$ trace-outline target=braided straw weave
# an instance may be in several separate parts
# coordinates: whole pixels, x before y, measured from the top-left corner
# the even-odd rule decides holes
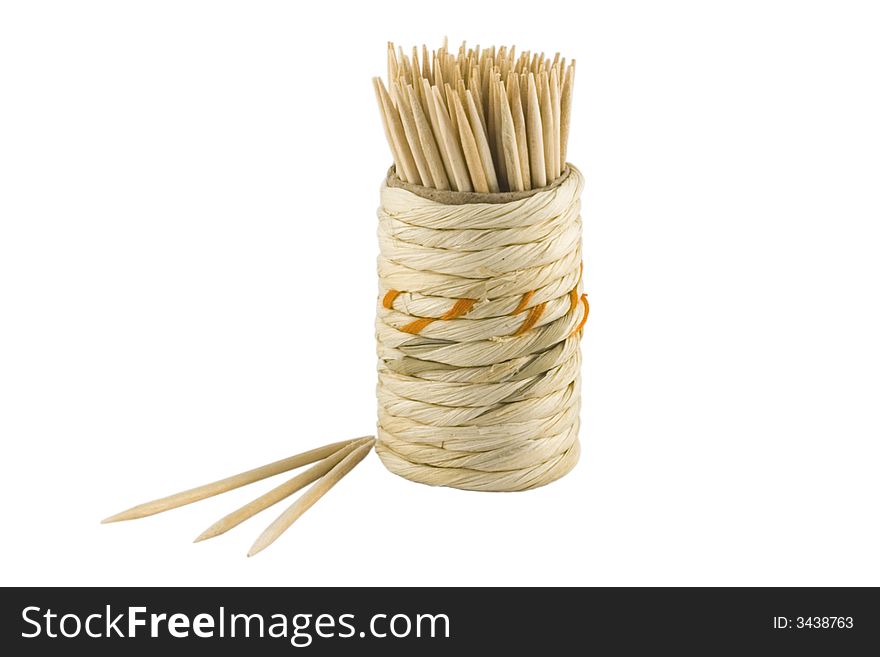
[[[380,291],[376,322],[378,362],[378,429],[376,450],[388,470],[416,482],[482,491],[516,491],[538,487],[562,477],[574,467],[579,455],[580,360],[579,338],[589,310],[585,295],[580,295],[581,262],[580,173],[570,165],[551,186],[524,192],[484,194],[434,190],[402,182],[391,171],[381,189],[378,268]]]

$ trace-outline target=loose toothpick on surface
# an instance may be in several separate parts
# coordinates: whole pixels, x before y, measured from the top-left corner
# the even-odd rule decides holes
[[[201,486],[169,496],[141,504],[104,519],[101,523],[108,523],[145,517],[193,503],[261,480],[323,459],[333,454],[353,441],[353,439],[330,444],[299,454]]]
[[[175,508],[238,488],[310,463],[320,462],[316,465],[275,488],[216,522],[197,538],[196,542],[222,534],[259,512],[289,496],[309,484],[314,484],[260,536],[247,556],[252,556],[272,543],[299,517],[360,462],[371,450],[376,441],[371,435],[327,445],[187,491],[139,505],[101,521],[106,523],[139,518]]]
[[[463,42],[455,54],[450,52],[445,41],[439,49],[429,53],[427,47],[413,48],[410,55],[388,42],[387,88],[378,77],[373,80],[380,112],[397,174],[404,181],[438,189],[485,192],[516,191],[544,187],[560,176],[564,168],[569,134],[575,62],[568,64],[558,53],[551,59],[537,53],[523,52],[516,56],[516,47],[467,48]]]

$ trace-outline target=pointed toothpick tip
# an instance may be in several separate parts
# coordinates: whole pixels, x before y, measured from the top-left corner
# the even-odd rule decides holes
[[[250,557],[260,552],[273,543],[278,536],[274,535],[270,532],[271,524],[269,529],[268,527],[254,542],[248,551],[247,556]]]
[[[214,527],[213,526],[207,529],[194,539],[193,543],[198,543],[214,537],[220,534],[214,531]]]
[[[107,517],[100,521],[100,524],[108,524],[127,520],[134,519],[138,517],[137,515],[131,513],[131,510],[127,510]]]

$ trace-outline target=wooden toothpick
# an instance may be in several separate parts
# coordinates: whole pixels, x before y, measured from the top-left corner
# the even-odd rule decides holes
[[[467,111],[470,124],[479,154],[479,158],[485,175],[489,192],[499,192],[499,187],[498,180],[490,146],[477,110],[474,98],[470,90],[465,91],[465,98],[467,105]]]
[[[473,190],[460,143],[450,124],[449,117],[443,104],[443,97],[439,88],[434,86],[433,93],[438,127],[448,155],[456,190],[469,192]]]
[[[561,116],[559,80],[558,75],[558,67],[554,66],[551,70],[549,81],[550,102],[553,119],[552,133],[554,162],[553,163],[553,169],[554,179],[560,175],[562,166],[561,158],[560,139]],[[557,62],[559,55],[557,52],[556,57]]]
[[[511,191],[524,191],[522,172],[519,160],[519,152],[516,139],[516,133],[512,115],[507,99],[507,95],[502,83],[499,82],[498,95],[503,98],[499,104],[501,116],[501,140],[506,166],[508,184]]]
[[[575,70],[575,60],[572,60],[566,71],[560,104],[561,108],[560,148],[561,152],[560,156],[563,167],[566,162],[568,135],[569,137],[573,85]]]
[[[380,88],[381,82],[378,78],[373,78],[373,84],[375,93],[386,138],[390,148],[395,165],[395,170],[401,179],[406,180],[407,176],[404,171],[402,161],[396,144],[393,137],[388,116],[383,105]]]
[[[391,130],[391,135],[404,171],[397,170],[398,176],[408,182],[419,184],[421,180],[401,122],[398,112],[394,106],[391,98],[381,81],[377,77],[375,83],[381,104]]]
[[[427,109],[427,113],[436,145],[442,161],[444,170],[451,189],[458,191],[459,187],[455,179],[455,175],[450,157],[449,150],[444,140],[439,123],[440,119],[438,115],[433,89],[428,81],[423,79],[422,81],[424,102]]]
[[[549,82],[546,72],[542,72],[540,76],[541,84],[540,108],[542,123],[546,177],[548,182],[556,179],[555,162],[556,158],[555,151],[554,136],[555,132],[552,105],[550,97]]]
[[[452,96],[461,143],[469,172],[475,191],[489,193],[489,187],[474,135],[458,94],[453,93]],[[479,125],[479,119],[475,122]]]
[[[534,74],[529,72],[528,80],[527,134],[528,138],[530,162],[530,169],[533,188],[540,188],[545,186],[547,182],[545,163],[545,150],[543,140],[543,128],[541,118],[541,113]]]
[[[491,121],[494,131],[494,136],[489,134],[489,144],[496,167],[499,186],[507,191],[511,189],[503,145],[502,131],[501,104],[507,104],[506,96],[502,98],[498,88],[502,84],[498,73],[493,73],[489,81],[489,107],[486,112],[492,117]]]
[[[427,162],[434,188],[441,190],[446,190],[450,188],[444,165],[428,119],[418,98],[418,93],[410,86],[406,91],[409,97],[412,114],[420,143]],[[427,85],[427,80],[422,79]]]
[[[484,103],[482,93],[480,90],[481,86],[479,74],[474,75],[478,70],[474,67],[467,89],[473,94],[477,110],[484,132],[488,131],[487,113],[484,108]],[[464,81],[459,87],[464,91]]]
[[[511,112],[515,128],[515,132],[518,151],[519,161],[521,169],[521,179],[525,190],[531,189],[531,178],[529,162],[529,150],[524,113],[521,101],[521,95],[519,87],[519,77],[513,74],[510,79],[510,85],[508,90]]]
[[[408,95],[409,83],[405,86],[400,83],[395,83],[392,88],[392,96],[395,100],[404,131],[420,177],[420,184],[426,187],[433,187],[434,184],[426,158],[420,142]]]
[[[387,72],[388,80],[398,79],[399,71],[395,50],[393,43],[389,40],[388,45],[388,52],[387,59],[388,65]]]

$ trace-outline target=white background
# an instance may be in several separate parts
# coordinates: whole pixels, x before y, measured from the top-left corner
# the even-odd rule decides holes
[[[870,2],[446,2],[442,3],[222,2],[6,2],[0,9],[0,434],[2,442],[0,584],[253,585],[853,585],[880,584],[878,516],[880,204],[880,20]],[[322,444],[371,432],[374,426],[375,211],[380,180],[390,160],[369,83],[385,72],[385,40],[436,47],[445,33],[453,43],[516,43],[520,49],[559,51],[578,60],[570,159],[584,171],[586,285],[593,309],[584,337],[582,460],[574,473],[546,488],[521,494],[480,494],[419,486],[389,474],[373,454],[264,553],[246,560],[247,547],[277,513],[270,510],[219,539],[189,543],[206,525],[275,484],[268,482],[146,520],[102,526],[100,519],[122,508]]]

